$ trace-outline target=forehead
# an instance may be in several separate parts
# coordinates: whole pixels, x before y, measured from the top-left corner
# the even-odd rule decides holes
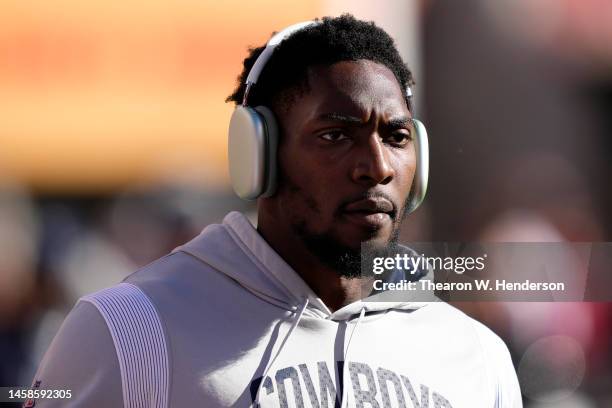
[[[367,120],[372,113],[389,117],[409,115],[404,96],[404,92],[392,71],[384,65],[368,60],[359,60],[357,61],[342,61],[329,66],[318,66],[310,68],[308,72],[308,90],[304,95],[304,100],[297,102],[304,108],[304,112],[307,116],[330,112],[336,112],[361,117]]]

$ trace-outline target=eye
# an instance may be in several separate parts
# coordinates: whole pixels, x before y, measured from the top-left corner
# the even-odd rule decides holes
[[[348,137],[343,131],[339,130],[332,130],[334,131],[329,131],[318,136],[321,138],[329,142],[336,142],[344,140],[349,139]]]
[[[410,130],[405,129],[395,131],[389,135],[386,139],[387,142],[396,146],[404,146],[409,143],[412,139],[412,134]]]

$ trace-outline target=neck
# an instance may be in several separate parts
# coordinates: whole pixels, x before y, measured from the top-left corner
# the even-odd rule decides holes
[[[299,237],[294,233],[286,222],[279,222],[278,218],[260,209],[258,213],[258,232],[267,242],[302,278],[327,306],[330,310],[335,311],[346,305],[361,299],[363,290],[367,284],[371,288],[371,279],[359,278],[347,278],[342,276],[335,270],[320,261],[317,256],[311,253]]]

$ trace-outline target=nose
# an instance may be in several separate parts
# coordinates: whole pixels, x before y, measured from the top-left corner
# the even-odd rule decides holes
[[[355,182],[372,186],[379,184],[387,184],[392,180],[395,175],[395,171],[391,165],[388,155],[389,153],[378,134],[374,133],[358,148],[357,156],[354,167],[352,171],[352,178]]]

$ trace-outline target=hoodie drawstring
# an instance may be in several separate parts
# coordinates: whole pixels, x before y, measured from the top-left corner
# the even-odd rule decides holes
[[[348,405],[348,389],[347,384],[349,383],[347,375],[348,375],[348,363],[349,353],[351,342],[357,330],[357,329],[365,314],[366,310],[364,306],[361,310],[359,317],[355,325],[352,330],[348,340],[344,355],[343,371],[342,380],[342,391],[341,408],[346,408]]]
[[[263,387],[264,382],[268,373],[271,372],[274,364],[294,330],[298,325],[309,303],[309,299],[307,297],[295,316],[294,320],[289,330],[285,336],[280,346],[274,356],[269,362],[261,378],[253,405],[255,408],[259,407],[259,402],[261,391]]]

